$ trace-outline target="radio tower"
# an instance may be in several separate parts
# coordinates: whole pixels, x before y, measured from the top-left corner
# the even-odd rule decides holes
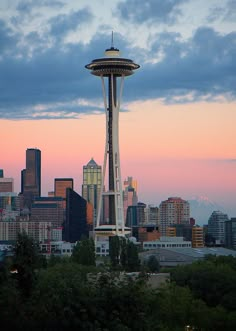
[[[102,189],[107,178],[108,186],[108,191],[101,191],[99,202],[97,218],[95,230],[95,235],[110,236],[115,235],[124,236],[130,232],[130,228],[125,227],[124,220],[121,176],[119,146],[119,114],[121,99],[125,77],[132,75],[134,70],[138,69],[139,65],[134,63],[132,60],[120,57],[119,49],[115,48],[113,44],[113,31],[112,34],[111,47],[105,51],[105,57],[93,60],[90,64],[86,65],[85,67],[90,70],[92,74],[101,78],[106,119],[106,137],[104,158],[102,180]],[[108,196],[107,198],[109,202],[109,224],[101,225],[101,214],[103,197]],[[105,81],[107,81],[107,88],[106,90]],[[106,170],[108,162],[108,172]]]

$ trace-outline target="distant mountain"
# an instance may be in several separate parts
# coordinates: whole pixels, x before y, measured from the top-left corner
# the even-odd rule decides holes
[[[225,212],[224,208],[218,204],[212,201],[207,197],[203,196],[198,196],[200,197],[194,197],[188,200],[190,204],[190,216],[193,217],[198,225],[208,224],[208,220],[211,215],[213,211],[217,211],[218,210],[224,212]]]

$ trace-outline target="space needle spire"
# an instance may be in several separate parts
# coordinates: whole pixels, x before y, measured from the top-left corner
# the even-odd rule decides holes
[[[90,70],[92,74],[101,78],[103,94],[104,105],[106,117],[106,136],[104,158],[102,180],[102,188],[107,181],[108,185],[108,189],[101,192],[99,202],[95,232],[96,235],[110,236],[115,235],[124,236],[130,232],[129,228],[125,227],[124,219],[122,189],[119,144],[119,113],[124,82],[124,78],[133,74],[134,70],[138,69],[140,66],[132,61],[132,60],[120,57],[120,50],[114,47],[113,31],[112,30],[111,47],[105,50],[105,57],[96,59],[95,59],[84,67]],[[109,215],[108,224],[104,225],[101,224],[102,199],[107,196],[108,201]]]

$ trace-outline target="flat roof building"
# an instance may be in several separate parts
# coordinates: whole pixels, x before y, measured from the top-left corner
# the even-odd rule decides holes
[[[14,190],[14,179],[12,178],[4,178],[0,177],[0,193],[13,192]]]

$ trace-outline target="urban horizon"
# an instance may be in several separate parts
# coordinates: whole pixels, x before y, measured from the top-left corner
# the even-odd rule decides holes
[[[139,188],[139,180],[130,174],[124,178],[122,178],[122,187],[124,187],[124,182],[130,177],[137,182],[137,188],[138,202],[144,203],[151,206],[159,207],[161,203],[171,197],[179,197],[184,200],[188,201],[190,204],[190,217],[194,217],[196,224],[201,226],[207,223],[213,211],[220,211],[228,215],[229,219],[232,217],[235,217],[235,214],[230,215],[226,209],[221,205],[209,200],[206,196],[195,196],[188,198],[184,197],[179,194],[166,196],[163,195],[162,199],[153,203],[153,200],[145,200],[138,198],[143,195]],[[51,183],[48,182],[48,190],[43,189],[42,185],[41,197],[47,197],[49,192],[50,193],[54,191],[55,179],[72,178],[74,183],[74,191],[82,196],[83,172],[83,166],[86,166],[92,158],[100,166],[101,166],[92,156],[91,159],[84,163],[81,168],[81,177],[79,183],[75,178],[68,175],[64,172],[64,176],[56,176],[51,178]],[[4,174],[4,178],[13,178],[14,188],[14,193],[20,194],[21,190],[20,189],[21,185],[20,180],[21,175],[19,173],[18,180],[19,191],[16,187],[16,181],[14,177],[10,176],[6,176],[6,169],[2,169]],[[42,173],[41,175],[42,183],[44,182]],[[38,149],[36,148],[30,147],[26,149]],[[20,171],[21,172],[25,167],[24,165]],[[43,165],[43,156],[41,161]],[[42,155],[43,155],[42,151],[39,149]]]

